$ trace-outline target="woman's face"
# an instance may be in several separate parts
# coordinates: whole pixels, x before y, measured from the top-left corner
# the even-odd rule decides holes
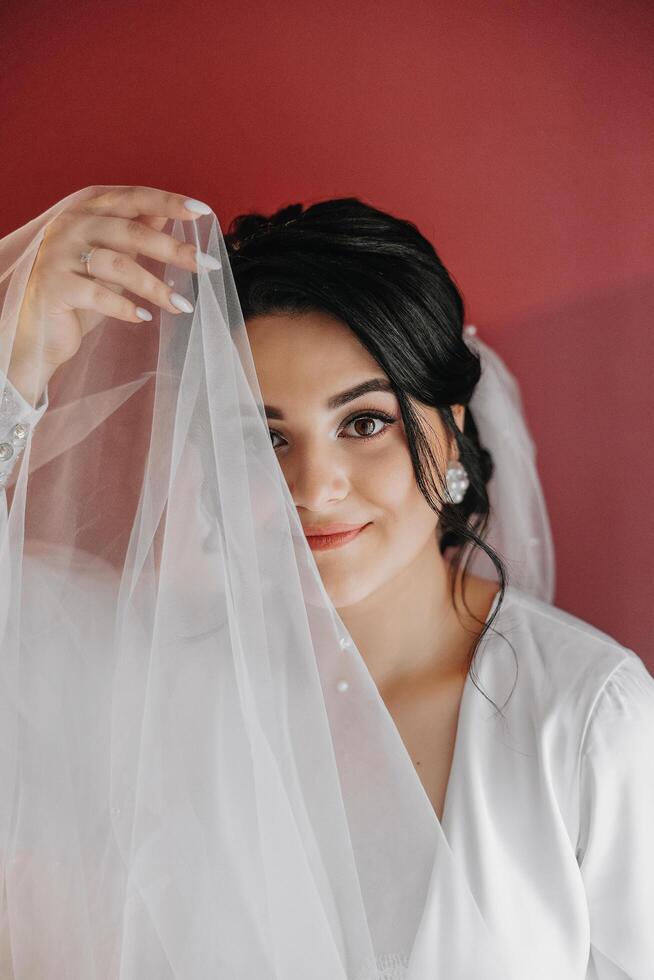
[[[368,525],[348,542],[323,550],[311,547],[326,590],[337,608],[357,603],[404,571],[425,547],[438,547],[435,534],[438,518],[425,501],[416,484],[398,401],[392,391],[371,391],[332,408],[328,401],[365,381],[389,379],[344,323],[325,313],[313,312],[300,315],[275,314],[252,317],[247,321],[246,328],[267,413],[271,439],[303,527],[336,524]],[[426,405],[415,406],[435,431],[432,449],[443,472],[447,461],[445,429],[436,410]]]

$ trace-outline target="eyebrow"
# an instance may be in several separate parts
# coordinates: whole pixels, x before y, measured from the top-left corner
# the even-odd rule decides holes
[[[367,380],[355,386],[330,397],[326,404],[327,410],[334,410],[355,399],[363,395],[373,391],[394,392],[392,385],[388,379],[379,377]],[[274,406],[264,405],[265,412],[267,419],[284,420],[285,418],[283,412],[278,408]]]

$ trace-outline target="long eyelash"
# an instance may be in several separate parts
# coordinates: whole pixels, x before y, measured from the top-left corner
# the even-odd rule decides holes
[[[363,441],[377,438],[385,433],[391,425],[397,422],[396,418],[376,409],[362,409],[343,423],[343,428],[362,418],[376,418],[386,423],[385,427],[378,432],[367,436],[353,436],[349,437],[359,441]],[[271,429],[269,431],[271,435],[283,439],[281,434]],[[280,448],[278,445],[272,448]]]
[[[373,439],[384,434],[390,426],[397,421],[394,417],[388,415],[380,410],[370,409],[367,410],[363,409],[357,413],[343,423],[343,429],[360,419],[374,418],[385,422],[386,426],[378,432],[367,436],[359,436],[349,437],[359,440],[364,440]]]

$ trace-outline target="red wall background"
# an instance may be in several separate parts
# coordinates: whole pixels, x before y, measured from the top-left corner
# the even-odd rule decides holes
[[[652,373],[654,369],[654,228],[651,190],[654,183],[654,6],[647,0],[521,0],[490,2],[479,0],[358,0],[217,2],[6,0],[0,8],[0,120],[3,236],[75,189],[94,183],[149,184],[209,201],[224,228],[236,212],[352,194],[415,222],[433,242],[465,294],[468,318],[495,347],[520,381],[554,531],[558,574],[556,604],[595,624],[638,652],[654,671],[654,520],[650,508],[654,474]]]

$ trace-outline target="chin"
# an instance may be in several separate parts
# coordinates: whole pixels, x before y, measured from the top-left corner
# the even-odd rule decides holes
[[[370,594],[370,589],[360,577],[349,584],[342,581],[329,583],[330,575],[321,574],[323,584],[334,606],[338,609],[353,605],[363,600]]]

